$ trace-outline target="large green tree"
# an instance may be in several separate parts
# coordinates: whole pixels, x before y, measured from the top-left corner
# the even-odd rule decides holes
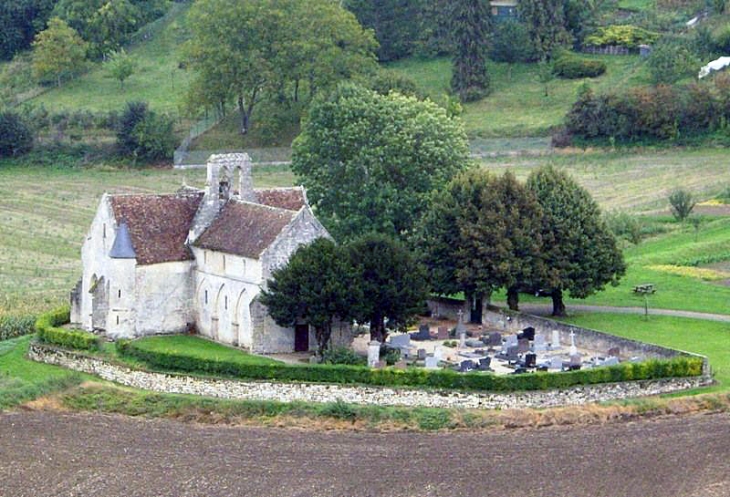
[[[298,178],[307,189],[309,200],[316,209],[318,216],[336,239],[344,241],[372,231],[403,239],[409,237],[415,224],[429,204],[431,191],[444,186],[453,175],[465,167],[468,159],[468,146],[461,123],[449,117],[444,109],[429,101],[421,101],[395,93],[384,95],[348,83],[339,87],[334,93],[313,103],[300,135],[294,142],[292,168]]]
[[[625,263],[613,235],[602,219],[600,209],[589,193],[565,173],[549,166],[538,169],[529,176],[526,185],[535,196],[542,208],[544,218],[541,236],[551,241],[542,245],[542,256],[547,266],[546,277],[532,288],[551,295],[553,302],[553,315],[560,316],[565,315],[563,293],[567,291],[574,298],[584,298],[602,289],[608,284],[616,284],[625,272]]]
[[[0,60],[9,60],[17,53],[28,48],[38,32],[44,30],[56,0],[5,0],[0,5]]]
[[[81,71],[85,65],[87,44],[81,38],[75,30],[62,20],[57,18],[52,18],[48,23],[48,28],[37,35],[33,43],[33,57],[32,61],[34,77],[41,82],[54,81],[59,87],[63,79],[69,78]]]
[[[371,32],[363,29],[352,14],[335,2],[327,0],[197,0],[188,15],[191,38],[186,46],[187,57],[195,75],[188,97],[189,102],[193,108],[224,108],[230,102],[235,102],[241,117],[241,133],[248,131],[254,109],[264,98],[284,105],[289,105],[303,98],[308,100],[321,91],[331,89],[338,81],[373,72],[376,67],[374,52],[377,45]]]
[[[532,43],[539,59],[551,59],[554,49],[568,45],[572,42],[571,37],[566,28],[565,0],[519,0],[518,5],[519,16],[526,24]]]
[[[308,245],[300,247],[291,257],[286,265],[274,271],[260,297],[260,301],[266,306],[270,315],[280,326],[291,327],[301,320],[314,328],[320,358],[329,346],[334,320],[351,321],[356,303],[362,299],[362,289],[358,284],[347,252],[328,239],[321,238]]]
[[[490,30],[490,9],[488,0],[454,0],[450,7],[450,22],[453,39],[454,49],[451,89],[464,102],[477,100],[483,97],[489,92],[490,80],[486,64]]]
[[[402,244],[387,236],[378,234],[370,234],[357,239],[347,246],[350,262],[355,275],[355,284],[360,295],[359,301],[354,308],[354,317],[358,322],[369,323],[371,339],[384,342],[388,331],[400,328],[409,323],[424,307],[428,289],[423,271],[412,254]]]
[[[419,237],[419,244],[433,291],[447,295],[463,291],[473,304],[472,320],[479,321],[483,304],[493,292],[501,288],[507,290],[509,307],[516,310],[518,303],[518,292],[544,278],[545,267],[541,254],[543,240],[541,235],[542,211],[533,195],[509,173],[499,177],[492,176],[486,169],[475,168],[459,174],[449,185],[445,193],[434,200],[430,211],[424,220]]]

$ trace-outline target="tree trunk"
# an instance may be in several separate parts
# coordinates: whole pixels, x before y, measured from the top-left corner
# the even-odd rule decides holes
[[[482,324],[483,298],[480,294],[479,296],[472,296],[471,301],[471,307],[469,319],[469,323]]]
[[[246,111],[243,96],[239,95],[238,100],[238,105],[239,111],[241,118],[241,134],[246,134],[248,130],[249,120],[249,116]]]
[[[519,293],[517,289],[513,287],[508,289],[507,296],[507,303],[510,310],[517,311],[519,310]]]
[[[315,326],[315,335],[317,342],[317,354],[320,361],[322,360],[324,353],[329,347],[330,343],[332,329],[331,328],[331,323],[328,323],[322,326]]]
[[[562,290],[558,289],[554,289],[551,294],[553,305],[553,310],[552,315],[558,317],[566,316],[566,309],[565,305],[563,301]]]
[[[370,322],[370,330],[371,340],[375,340],[381,343],[384,343],[387,336],[384,323],[384,317],[379,315],[374,315]]]

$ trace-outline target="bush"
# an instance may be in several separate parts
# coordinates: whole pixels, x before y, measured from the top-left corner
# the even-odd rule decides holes
[[[586,37],[584,41],[586,45],[593,46],[609,46],[609,45],[622,46],[631,49],[635,49],[642,44],[652,44],[658,40],[660,34],[630,25],[613,25],[611,26],[598,28],[595,33]]]
[[[33,145],[33,134],[30,128],[27,124],[17,113],[11,112],[4,112],[0,114],[0,157],[9,157],[21,155],[31,150]]]
[[[566,79],[571,79],[590,78],[599,76],[605,73],[607,66],[603,61],[587,59],[569,55],[558,58],[553,65],[553,71],[559,77]]]
[[[605,219],[609,229],[617,238],[623,238],[636,245],[640,244],[642,237],[642,224],[638,221],[636,217],[624,212],[605,214]]]
[[[304,382],[414,387],[482,391],[517,391],[550,389],[617,381],[653,379],[678,376],[699,376],[702,372],[702,358],[683,356],[668,360],[652,360],[641,363],[624,363],[614,366],[561,373],[540,373],[505,376],[483,373],[460,374],[450,370],[430,371],[420,368],[411,368],[403,370],[391,368],[381,369],[344,365],[298,365],[276,364],[254,365],[182,355],[169,351],[156,351],[145,349],[133,341],[118,341],[117,346],[118,354],[142,361],[154,369],[229,376],[245,379],[289,382],[296,381]]]
[[[35,331],[34,325],[36,320],[34,316],[27,315],[25,316],[0,316],[0,341],[9,339],[32,333]]]
[[[36,321],[35,326],[38,333],[38,338],[41,342],[48,343],[74,349],[91,350],[98,350],[100,346],[98,337],[91,333],[78,330],[70,330],[56,327],[69,322],[70,314],[69,306],[65,306],[41,315]]]
[[[129,102],[119,120],[117,131],[117,146],[120,153],[137,159],[150,160],[156,160],[171,157],[175,148],[175,140],[173,132],[173,122],[169,118],[157,114],[149,109],[146,102]]]
[[[323,355],[322,363],[329,364],[361,365],[365,365],[367,361],[366,358],[360,356],[350,349],[345,347],[336,347],[326,350]]]
[[[677,189],[672,192],[668,198],[671,208],[672,213],[677,221],[683,221],[690,215],[695,205],[692,194],[688,191],[683,189]]]

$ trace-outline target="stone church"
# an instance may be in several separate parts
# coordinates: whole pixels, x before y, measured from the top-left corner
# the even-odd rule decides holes
[[[313,214],[303,188],[253,189],[251,163],[247,154],[211,155],[207,165],[207,182],[204,190],[186,187],[170,195],[139,194],[103,196],[82,249],[83,276],[71,294],[71,322],[87,330],[103,333],[114,339],[195,331],[214,340],[244,348],[256,353],[279,353],[315,349],[313,331],[305,325],[298,325],[293,329],[279,328],[256,298],[274,269],[283,265],[299,246],[329,235]],[[349,329],[341,327],[333,332],[333,344],[347,343]],[[238,189],[234,190],[235,173],[238,177]]]

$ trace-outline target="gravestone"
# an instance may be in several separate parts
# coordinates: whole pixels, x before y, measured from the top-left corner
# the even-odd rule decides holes
[[[577,348],[575,342],[575,334],[574,330],[571,330],[570,335],[571,343],[569,351],[570,356],[577,355],[578,353]]]
[[[420,325],[418,333],[410,334],[410,338],[417,341],[423,341],[430,340],[430,330],[427,324]]]
[[[536,366],[536,361],[537,357],[536,354],[532,353],[527,353],[525,356],[525,367],[527,368],[531,368]]]
[[[374,340],[374,341],[369,342],[368,347],[368,367],[375,367],[379,361],[380,347],[380,342]]]
[[[471,339],[469,339],[465,341],[465,345],[468,347],[477,348],[483,346],[483,343],[479,340]]]
[[[580,354],[576,353],[577,354],[571,354],[570,357],[569,366],[571,370],[574,369],[579,369],[582,365],[582,357]]]
[[[610,357],[609,357],[603,361],[601,365],[604,366],[611,366],[618,365],[619,363],[619,358],[614,356]]]
[[[534,340],[535,334],[535,328],[530,326],[531,327],[527,327],[521,331],[524,339],[525,338],[529,340]]]
[[[518,353],[524,353],[529,352],[530,348],[529,340],[525,338],[523,338],[518,340]]]
[[[551,349],[557,349],[561,348],[561,345],[560,334],[559,330],[553,330],[552,333]]]
[[[460,331],[459,331],[458,335],[459,339],[459,348],[461,349],[465,348],[466,344],[466,330],[464,329]]]
[[[417,358],[420,360],[425,360],[426,356],[426,349],[422,349],[422,348],[417,350]]]
[[[449,338],[449,332],[447,327],[446,327],[440,326],[442,327],[438,327],[437,335],[437,339],[440,340],[448,340]]]
[[[544,335],[540,334],[537,334],[534,339],[533,346],[533,350],[536,352],[543,352],[547,350],[548,346],[546,341]]]
[[[403,334],[399,335],[391,335],[390,340],[390,344],[393,348],[397,348],[410,347],[410,342],[411,338],[409,334]]]
[[[407,367],[407,362],[404,360],[398,360],[394,365],[395,368],[401,370],[405,370]]]
[[[491,359],[490,357],[480,358],[478,369],[482,371],[486,371],[489,370],[491,363]]]
[[[437,346],[434,348],[433,357],[436,358],[438,362],[439,361],[443,359],[443,349],[441,346]]]
[[[425,369],[437,369],[439,368],[438,363],[439,363],[439,359],[434,356],[435,357],[429,356],[428,355],[425,359]]]
[[[376,362],[374,366],[375,369],[381,369],[385,368],[387,362],[380,360]]]
[[[517,335],[512,334],[514,335],[508,335],[503,346],[503,348],[507,349],[510,347],[519,345],[518,344],[518,340]]]
[[[563,367],[563,362],[562,358],[558,357],[554,357],[550,359],[549,370],[552,371],[561,371]]]
[[[502,343],[502,337],[501,333],[498,332],[494,332],[489,334],[489,338],[488,343],[489,346],[500,346]]]
[[[465,360],[460,363],[458,372],[467,372],[473,370],[475,367],[475,363],[471,360]]]
[[[620,351],[619,347],[613,347],[608,350],[608,354],[606,354],[610,357],[614,357],[618,358],[620,355]]]
[[[518,346],[514,345],[516,346],[511,346],[507,348],[506,357],[508,363],[516,362],[518,359]]]

